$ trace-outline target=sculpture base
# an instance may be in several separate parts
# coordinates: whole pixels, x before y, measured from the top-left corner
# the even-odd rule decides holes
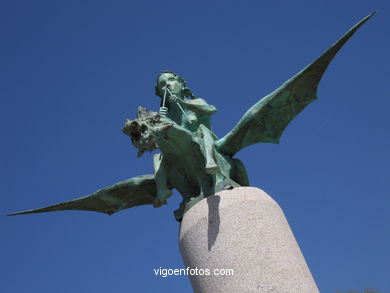
[[[319,292],[302,254],[285,217],[282,211],[276,202],[264,192],[259,189],[251,187],[239,187],[232,190],[222,191],[199,202],[185,213],[180,227],[179,240],[180,251],[186,267],[190,267],[193,274],[197,271],[197,275],[189,275],[192,286],[195,292],[215,293],[220,292],[234,292],[311,293]]]

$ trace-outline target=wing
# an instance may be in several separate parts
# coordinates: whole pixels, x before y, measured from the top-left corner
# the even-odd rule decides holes
[[[156,184],[154,179],[154,175],[144,175],[131,178],[120,182],[106,188],[100,190],[90,195],[83,197],[42,208],[14,213],[9,215],[10,216],[15,215],[65,210],[80,210],[93,211],[105,213],[110,215],[121,210],[140,205],[152,204],[157,192],[156,189]]]
[[[291,120],[297,115],[310,103],[317,98],[317,87],[327,67],[333,58],[340,49],[347,41],[375,12],[373,12],[358,23],[352,28],[330,48],[312,63],[286,82],[273,92],[262,99],[249,109],[240,120],[236,126],[227,135],[216,142],[216,146],[219,151],[227,155],[232,156],[244,147],[260,142],[279,143],[279,139],[282,133]]]

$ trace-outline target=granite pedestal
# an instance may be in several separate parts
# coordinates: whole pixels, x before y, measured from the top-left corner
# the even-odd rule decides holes
[[[265,293],[315,293],[319,291],[281,208],[271,197],[261,190],[253,187],[240,187],[229,190],[223,191],[202,200],[186,212],[181,223],[179,235],[179,244],[181,253],[185,266],[197,270],[198,274],[189,276],[194,291],[198,293],[230,293],[258,292]]]

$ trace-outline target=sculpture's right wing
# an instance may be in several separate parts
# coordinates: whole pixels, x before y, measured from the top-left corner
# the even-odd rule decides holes
[[[310,103],[317,98],[317,87],[323,75],[329,64],[337,53],[348,40],[375,12],[373,12],[353,27],[317,59],[274,91],[259,101],[248,110],[233,129],[226,135],[215,143],[217,149],[225,155],[234,156],[237,152],[246,147],[256,143],[279,143],[279,140],[284,130],[290,122],[293,119]]]
[[[17,215],[24,214],[66,210],[80,210],[93,211],[105,213],[110,215],[121,210],[141,205],[152,204],[155,197],[156,197],[157,191],[154,175],[144,175],[131,178],[120,182],[100,190],[90,195],[83,197],[42,208],[24,211],[11,214],[9,215]]]

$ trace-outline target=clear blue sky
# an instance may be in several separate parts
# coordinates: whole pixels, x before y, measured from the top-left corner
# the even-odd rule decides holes
[[[84,195],[127,178],[152,172],[151,155],[137,159],[135,149],[121,130],[124,120],[135,116],[137,105],[158,110],[159,99],[154,95],[155,76],[162,70],[171,69],[184,76],[193,92],[219,108],[213,119],[214,131],[219,137],[229,131],[248,108],[316,58],[354,24],[374,10],[379,12],[356,33],[332,62],[319,87],[319,99],[305,109],[287,128],[279,144],[258,144],[243,151],[237,156],[246,164],[252,185],[265,190],[282,206],[321,292],[331,293],[337,290],[376,288],[386,293],[390,292],[390,231],[389,156],[390,147],[389,98],[390,6],[387,1],[190,1],[12,1],[2,1],[0,8],[1,53],[0,57],[1,195],[1,214],[40,207]],[[184,277],[161,278],[154,275],[153,268],[183,268],[178,248],[178,224],[171,215],[181,200],[176,193],[163,208],[142,207],[126,210],[112,216],[90,212],[63,212],[0,218],[1,242],[0,290],[7,293],[34,292],[191,292],[190,282]]]

